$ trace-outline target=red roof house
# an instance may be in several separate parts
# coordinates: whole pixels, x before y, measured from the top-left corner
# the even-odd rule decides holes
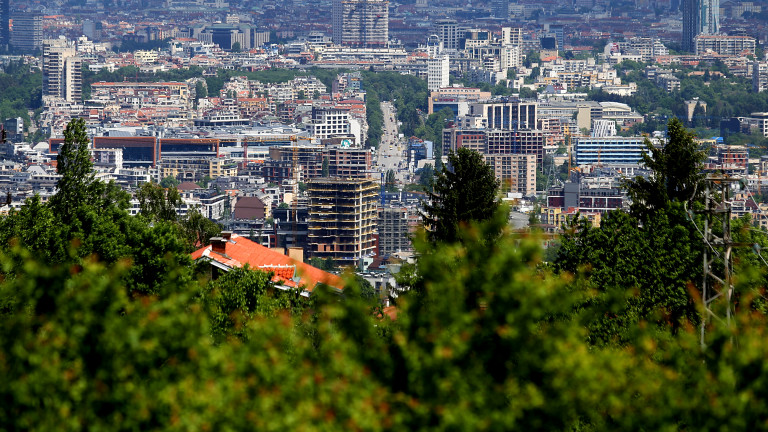
[[[321,284],[342,292],[344,285],[343,279],[336,275],[326,272],[263,246],[244,237],[228,232],[222,232],[222,237],[215,237],[210,240],[211,244],[197,250],[190,255],[194,261],[203,260],[210,262],[212,268],[221,271],[227,271],[248,264],[250,268],[274,273],[272,280],[278,288],[285,289],[301,287],[303,296],[309,296],[317,286]]]

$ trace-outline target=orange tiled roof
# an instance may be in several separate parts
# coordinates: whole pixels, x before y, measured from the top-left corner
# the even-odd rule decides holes
[[[225,245],[223,253],[214,251],[211,245],[205,246],[190,254],[193,260],[207,258],[229,268],[241,267],[248,264],[251,268],[274,272],[273,281],[292,287],[298,286],[292,279],[297,276],[300,278],[298,285],[303,287],[307,292],[312,292],[318,284],[323,284],[342,290],[344,286],[344,282],[342,278],[286,256],[236,234],[232,234],[230,238]]]

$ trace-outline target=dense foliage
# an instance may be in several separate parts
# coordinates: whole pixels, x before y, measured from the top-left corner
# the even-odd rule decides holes
[[[20,62],[12,62],[2,68],[0,76],[0,119],[22,117],[25,122],[25,128],[30,125],[29,110],[37,110],[42,107],[42,70]]]
[[[419,260],[398,278],[413,290],[399,294],[394,322],[376,304],[372,287],[350,277],[342,296],[317,288],[310,299],[274,287],[269,274],[249,269],[236,270],[209,282],[205,265],[192,267],[178,242],[179,224],[162,217],[172,197],[154,184],[146,188],[146,213],[132,218],[124,211],[124,195],[93,178],[82,140],[82,121],[73,121],[58,161],[62,177],[56,197],[46,204],[35,198],[0,222],[0,391],[0,430],[751,430],[764,429],[768,408],[768,323],[764,314],[765,270],[753,253],[739,259],[736,285],[739,301],[731,326],[714,320],[707,328],[707,347],[700,347],[697,323],[701,308],[692,292],[701,243],[686,218],[685,207],[669,193],[666,202],[641,215],[618,212],[609,216],[598,229],[578,224],[564,239],[554,264],[543,263],[539,240],[509,230],[505,210],[495,201],[495,180],[477,154],[465,149],[450,157],[452,169],[439,172],[432,200],[446,200],[444,219],[458,214],[446,237],[419,231],[413,241]],[[748,230],[748,220],[734,222],[735,240],[766,245],[765,233]],[[670,145],[685,144],[689,135],[670,133]],[[660,162],[654,169],[665,170],[675,165]],[[669,173],[658,172],[654,179],[670,178]],[[482,213],[462,213],[477,207]]]
[[[165,192],[157,186],[146,185],[142,194],[144,206],[142,219],[128,215],[129,195],[113,183],[105,183],[95,179],[83,119],[76,119],[69,124],[64,132],[65,142],[61,147],[57,162],[57,169],[61,177],[57,184],[57,193],[45,204],[35,195],[19,210],[0,220],[0,243],[6,247],[18,243],[29,250],[44,263],[63,266],[80,263],[88,259],[95,259],[111,265],[126,258],[134,263],[126,273],[125,283],[137,292],[155,293],[163,286],[164,268],[169,265],[186,265],[189,261],[188,255],[195,241],[193,229],[185,230],[187,224],[176,223],[165,197]],[[154,189],[154,195],[147,192]]]

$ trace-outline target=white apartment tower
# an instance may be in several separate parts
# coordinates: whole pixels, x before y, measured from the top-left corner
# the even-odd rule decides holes
[[[43,96],[47,96],[64,99],[70,102],[76,102],[82,99],[82,58],[77,56],[76,48],[65,39],[44,40],[43,47]]]
[[[516,68],[522,66],[523,53],[522,50],[522,29],[514,27],[502,27],[502,34],[500,54],[500,67],[504,72],[510,68]]]
[[[438,35],[432,35],[428,37],[427,46],[427,52],[429,56],[427,60],[427,79],[429,91],[436,91],[441,88],[448,87],[450,83],[449,77],[450,69],[450,63],[449,56],[443,53],[443,44]]]

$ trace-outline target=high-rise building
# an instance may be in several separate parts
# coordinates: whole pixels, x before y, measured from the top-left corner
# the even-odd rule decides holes
[[[332,42],[337,45],[342,45],[343,23],[343,0],[333,0],[332,7]]]
[[[444,49],[449,50],[454,50],[458,49],[459,43],[459,30],[457,21],[450,19],[443,19],[435,22],[434,33],[439,37]]]
[[[448,55],[443,54],[443,46],[438,35],[430,35],[427,41],[427,51],[429,56],[427,60],[427,74],[428,90],[435,91],[441,88],[446,87],[450,84],[449,80],[450,64]]]
[[[450,83],[450,78],[449,74],[450,70],[450,63],[448,55],[441,54],[427,59],[428,91],[436,91],[442,88],[447,87]]]
[[[718,34],[719,30],[719,0],[683,0],[682,5],[683,24],[682,37],[682,49],[692,53],[695,49],[695,37],[702,34],[711,35]]]
[[[389,203],[389,204],[379,207],[378,216],[379,256],[389,256],[395,253],[412,251],[411,236],[419,222],[418,213],[414,208],[403,205]]]
[[[318,178],[310,181],[307,185],[309,200],[308,241],[311,256],[325,259],[331,258],[344,267],[348,265],[356,266],[361,258],[375,255],[378,194],[378,186],[373,180],[361,179]]]
[[[491,5],[492,9],[492,17],[500,19],[507,19],[509,15],[509,0],[493,0]]]
[[[388,31],[389,17],[388,10],[389,2],[385,0],[341,0],[341,44],[352,47],[371,48],[382,48],[388,46]],[[334,12],[333,23],[338,25],[338,6],[334,4]],[[338,29],[335,25],[334,30]]]
[[[10,44],[13,49],[18,52],[32,52],[40,50],[42,47],[43,34],[42,29],[42,16],[38,14],[26,14],[13,15],[12,22],[12,28],[10,40]]]
[[[82,59],[77,56],[76,48],[68,43],[66,39],[45,40],[43,47],[43,96],[61,98],[71,102],[82,100]]]
[[[10,43],[10,0],[0,0],[0,49],[7,49]]]
[[[493,170],[496,177],[501,183],[502,190],[507,191],[520,193],[524,195],[534,195],[536,192],[536,178],[537,156],[534,154],[485,154],[483,157],[485,161]]]

